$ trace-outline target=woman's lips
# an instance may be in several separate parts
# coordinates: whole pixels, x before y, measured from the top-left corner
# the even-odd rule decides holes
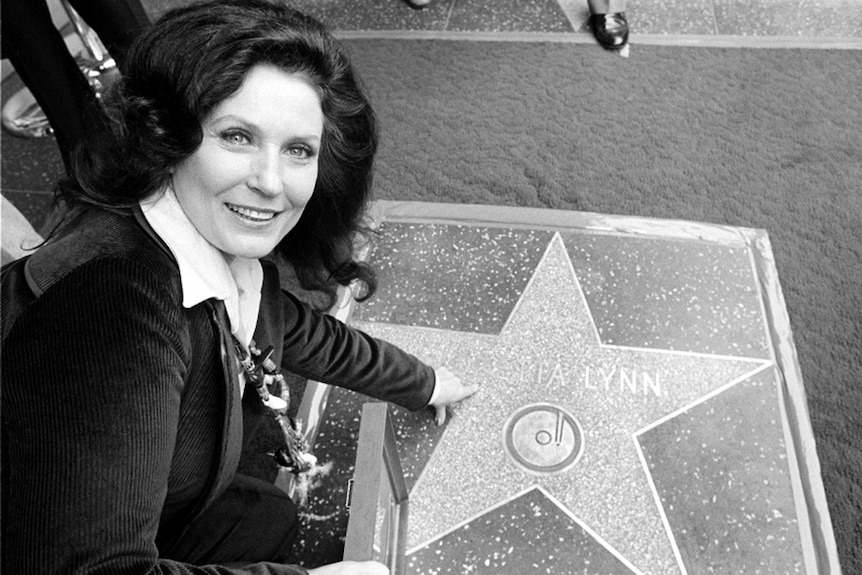
[[[265,222],[274,218],[278,213],[270,210],[259,210],[247,207],[230,204],[226,204],[227,208],[234,213],[251,220],[261,222]]]

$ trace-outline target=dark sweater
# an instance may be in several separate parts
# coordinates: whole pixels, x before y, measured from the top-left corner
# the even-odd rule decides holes
[[[169,251],[140,216],[122,216],[101,211],[90,214],[72,233],[2,270],[2,572],[11,574],[100,573],[304,573],[302,569],[263,563],[243,569],[189,566],[158,558],[157,538],[169,537],[225,489],[236,471],[243,443],[262,415],[264,408],[253,389],[240,396],[228,324],[221,303],[209,300],[189,309],[183,308],[179,270]],[[347,388],[415,410],[427,405],[434,387],[434,370],[396,347],[374,339],[310,308],[280,288],[276,266],[265,262],[260,318],[254,337],[260,348],[275,344],[274,360],[295,374]]]

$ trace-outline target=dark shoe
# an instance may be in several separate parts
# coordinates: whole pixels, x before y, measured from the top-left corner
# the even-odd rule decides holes
[[[591,15],[590,22],[595,36],[599,44],[607,49],[619,49],[626,45],[629,37],[629,31],[627,21],[623,12],[618,13],[598,14]]]
[[[433,0],[404,0],[407,5],[411,8],[415,10],[422,10],[430,6]]]

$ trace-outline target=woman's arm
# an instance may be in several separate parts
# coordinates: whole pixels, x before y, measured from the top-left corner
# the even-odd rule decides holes
[[[286,328],[283,351],[282,364],[285,368],[304,377],[350,389],[381,400],[391,401],[412,410],[417,410],[430,405],[435,408],[435,420],[439,426],[446,420],[446,405],[460,401],[476,392],[478,387],[464,385],[458,377],[446,368],[433,368],[396,346],[348,326],[333,317],[314,311],[288,292],[284,292],[284,324]]]
[[[72,570],[96,573],[113,568],[149,573],[157,555],[154,539],[166,490],[177,426],[182,377],[185,368],[178,317],[169,304],[165,290],[147,279],[146,270],[124,260],[88,264],[51,287],[19,316],[3,345],[4,419],[4,450],[9,462],[9,478],[4,483],[4,566],[11,572],[55,573]]]
[[[435,381],[434,369],[400,348],[350,327],[333,317],[313,310],[288,292],[283,292],[284,337],[282,361],[283,367],[303,377],[350,389],[381,400],[391,401],[412,410],[417,410],[427,406],[434,391]]]

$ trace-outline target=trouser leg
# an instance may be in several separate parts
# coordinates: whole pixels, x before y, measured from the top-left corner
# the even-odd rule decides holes
[[[284,563],[287,559],[298,529],[297,508],[285,493],[270,483],[238,473],[228,489],[194,521],[185,530],[175,541],[160,542],[160,553],[161,557],[198,565],[267,561]]]
[[[125,56],[133,40],[142,32],[150,26],[150,20],[139,0],[69,0],[69,2],[89,26],[95,31],[99,38],[115,61],[120,70],[124,71]]]
[[[592,14],[605,14],[625,12],[626,8],[626,0],[588,0],[589,9]]]
[[[75,145],[82,140],[88,123],[101,114],[98,103],[89,85],[53,23],[46,3],[42,0],[2,0],[2,33],[3,56],[8,57],[19,76],[30,90],[51,124],[67,170],[70,168],[70,154]]]

